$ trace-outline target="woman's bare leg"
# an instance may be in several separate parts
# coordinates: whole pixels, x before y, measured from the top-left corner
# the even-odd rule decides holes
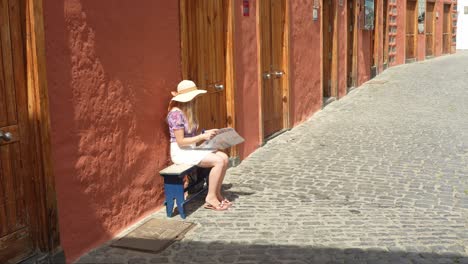
[[[218,188],[222,182],[222,177],[224,169],[224,161],[220,156],[213,153],[210,153],[200,162],[198,166],[205,168],[211,168],[209,176],[209,180],[208,193],[205,199],[207,203],[213,206],[218,207],[221,202],[218,198]]]
[[[220,157],[223,161],[223,169],[220,178],[219,184],[217,187],[217,196],[218,200],[223,201],[224,199],[221,192],[222,186],[223,181],[227,170],[229,160],[228,155],[223,152],[219,151],[218,150],[215,154]]]

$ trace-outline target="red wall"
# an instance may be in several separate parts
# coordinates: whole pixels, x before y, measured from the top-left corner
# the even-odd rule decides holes
[[[250,12],[249,16],[243,16],[241,12],[242,10],[242,0],[235,0],[235,37],[234,41],[235,63],[236,99],[236,128],[239,132],[246,140],[244,143],[239,146],[239,153],[241,158],[244,158],[258,148],[261,140],[260,129],[259,95],[258,72],[257,28],[256,21],[257,5],[255,0],[250,1]]]
[[[320,46],[321,41],[320,32],[320,14],[318,20],[314,21],[312,17],[313,9],[313,0],[296,0],[294,1],[289,1],[290,9],[290,72],[291,112],[291,124],[296,125],[304,121],[321,108],[322,104],[321,71],[321,63],[320,59],[321,55]]]
[[[121,0],[106,1],[84,0],[52,0],[44,2],[46,49],[52,132],[52,146],[59,212],[61,243],[69,262],[92,248],[109,239],[124,228],[151,212],[161,207],[163,198],[161,178],[155,173],[168,162],[168,135],[165,117],[171,90],[175,89],[181,75],[179,40],[179,18],[178,1],[139,0],[137,5],[131,1]]]
[[[405,63],[406,55],[406,1],[404,0],[398,0],[397,7],[397,24],[396,47],[396,61],[395,65],[403,64]]]

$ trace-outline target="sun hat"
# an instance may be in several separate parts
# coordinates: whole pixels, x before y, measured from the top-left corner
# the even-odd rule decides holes
[[[184,102],[188,102],[195,98],[198,95],[206,93],[208,91],[204,90],[198,89],[194,82],[189,80],[183,80],[178,84],[177,88],[177,92],[171,92],[173,96],[172,101]]]

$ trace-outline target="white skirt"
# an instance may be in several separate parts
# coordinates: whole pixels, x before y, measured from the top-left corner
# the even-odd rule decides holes
[[[174,164],[183,164],[198,165],[209,153],[213,153],[215,151],[211,150],[207,150],[187,149],[181,149],[176,142],[172,142],[170,145],[170,151],[171,159]]]

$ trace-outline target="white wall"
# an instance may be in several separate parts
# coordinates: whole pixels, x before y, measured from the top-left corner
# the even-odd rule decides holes
[[[468,14],[464,14],[464,6],[468,7],[468,0],[458,0],[458,12],[457,33],[457,39],[456,48],[459,49],[468,49]]]

